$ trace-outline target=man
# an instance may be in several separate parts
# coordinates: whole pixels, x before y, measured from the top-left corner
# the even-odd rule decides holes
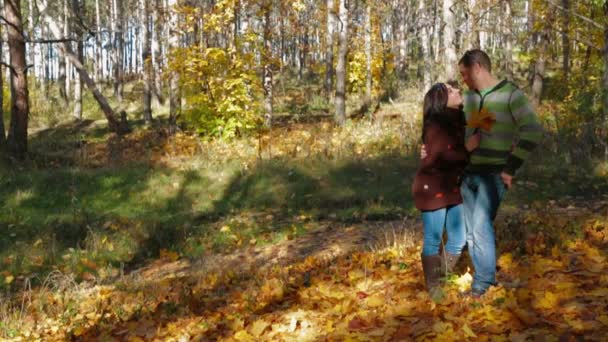
[[[464,82],[469,88],[464,94],[464,111],[468,124],[485,116],[487,125],[475,129],[467,127],[467,138],[476,133],[481,133],[481,141],[479,147],[470,154],[470,162],[462,178],[461,191],[463,199],[468,250],[475,270],[472,287],[472,296],[478,297],[485,293],[489,287],[496,284],[496,248],[493,222],[505,191],[512,187],[513,177],[531,152],[542,138],[542,128],[527,98],[517,86],[506,80],[500,81],[492,75],[490,58],[484,51],[476,49],[467,51],[459,61],[459,69]],[[519,138],[515,144],[515,138]]]

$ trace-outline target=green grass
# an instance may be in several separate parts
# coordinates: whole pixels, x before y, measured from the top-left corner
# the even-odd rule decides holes
[[[117,165],[90,169],[79,167],[76,145],[83,141],[90,144],[110,141],[104,121],[84,121],[79,124],[63,121],[30,137],[31,161],[17,166],[0,168],[0,243],[0,287],[19,289],[28,278],[39,285],[51,271],[57,270],[80,279],[113,277],[122,269],[137,267],[149,259],[159,257],[163,249],[173,251],[185,257],[199,257],[210,253],[227,252],[246,245],[264,245],[300,236],[319,225],[319,221],[361,222],[367,220],[390,220],[419,214],[413,205],[410,189],[417,165],[416,144],[419,134],[391,121],[381,128],[367,123],[349,122],[342,130],[324,131],[317,126],[307,127],[314,140],[301,135],[274,141],[272,159],[256,160],[257,150],[247,138],[235,145],[213,142],[199,155],[175,168],[153,167],[145,162],[127,162]],[[593,163],[565,164],[562,156],[544,148],[538,148],[516,179],[525,181],[507,193],[504,206],[517,208],[568,196],[588,199],[608,193],[607,178],[593,174]],[[310,112],[323,112],[328,105],[322,97],[306,92],[280,104],[295,110],[299,102],[309,106]],[[292,150],[299,146],[303,149],[299,156],[277,155],[277,149]],[[298,84],[286,83],[287,92],[296,92]],[[388,109],[407,112],[415,107],[413,99],[406,109]],[[131,121],[136,130],[143,129],[141,121]],[[308,146],[316,141],[324,144],[323,148]],[[127,89],[128,96],[136,96],[137,90]],[[89,102],[84,108],[95,110],[95,104]],[[136,107],[131,113],[132,118],[138,116]],[[88,113],[94,118],[100,118],[100,114]]]
[[[3,170],[0,179],[0,225],[5,233],[0,238],[0,274],[29,277],[39,281],[51,270],[56,269],[83,278],[87,272],[100,277],[111,275],[122,265],[132,267],[149,258],[157,258],[161,249],[176,251],[184,256],[195,257],[208,253],[225,252],[243,245],[272,243],[304,234],[319,220],[352,221],[393,219],[417,214],[412,203],[410,188],[417,162],[415,157],[397,154],[386,154],[378,157],[357,159],[329,159],[321,157],[298,160],[281,158],[258,162],[254,167],[244,171],[236,162],[200,169],[184,170],[138,167],[92,169],[62,168],[51,170],[28,169],[15,171]],[[597,196],[608,191],[607,181],[551,164],[529,166],[519,178],[534,182],[516,185],[515,189],[507,194],[505,205],[513,206],[569,196]]]

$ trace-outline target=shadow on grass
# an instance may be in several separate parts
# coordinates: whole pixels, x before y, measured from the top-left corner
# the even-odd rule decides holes
[[[235,233],[248,241],[267,234],[269,242],[294,228],[293,222],[298,215],[349,222],[373,219],[391,219],[401,217],[411,210],[410,183],[415,164],[412,159],[397,155],[387,155],[376,158],[338,161],[324,159],[260,161],[253,169],[241,172],[237,169],[220,170],[230,174],[228,182],[219,180],[213,170],[194,170],[184,171],[146,167],[142,165],[95,169],[61,168],[50,170],[25,169],[20,171],[7,171],[0,180],[0,200],[3,204],[0,216],[0,225],[6,233],[0,237],[0,271],[16,278],[11,288],[18,289],[26,278],[42,280],[47,273],[54,269],[76,274],[78,279],[86,279],[86,272],[95,274],[104,266],[134,268],[149,258],[155,258],[165,249],[197,257],[211,249],[227,251],[238,248],[218,227],[232,217],[247,213],[253,215],[253,222],[234,228]],[[272,213],[270,222],[264,218]],[[302,234],[305,229],[296,227]]]

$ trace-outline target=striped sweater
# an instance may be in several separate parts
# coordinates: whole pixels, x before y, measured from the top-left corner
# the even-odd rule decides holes
[[[530,153],[542,139],[542,128],[527,98],[521,90],[511,82],[505,80],[500,82],[483,96],[477,90],[468,90],[464,92],[464,112],[468,121],[475,111],[479,111],[483,108],[495,115],[496,120],[490,131],[481,130],[482,138],[479,148],[472,152],[467,172],[476,173],[492,173],[505,172],[512,175],[519,169]],[[467,127],[467,137],[474,133],[474,129]]]

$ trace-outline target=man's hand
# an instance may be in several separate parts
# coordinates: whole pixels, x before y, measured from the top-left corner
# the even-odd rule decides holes
[[[510,175],[504,172],[501,173],[501,178],[507,189],[510,189],[512,186],[512,182],[513,176]]]
[[[425,144],[422,144],[421,147],[420,155],[421,159],[422,159],[426,158],[428,154],[427,153]]]
[[[466,142],[465,146],[468,152],[471,152],[479,147],[481,140],[481,133],[476,133],[468,138]]]

